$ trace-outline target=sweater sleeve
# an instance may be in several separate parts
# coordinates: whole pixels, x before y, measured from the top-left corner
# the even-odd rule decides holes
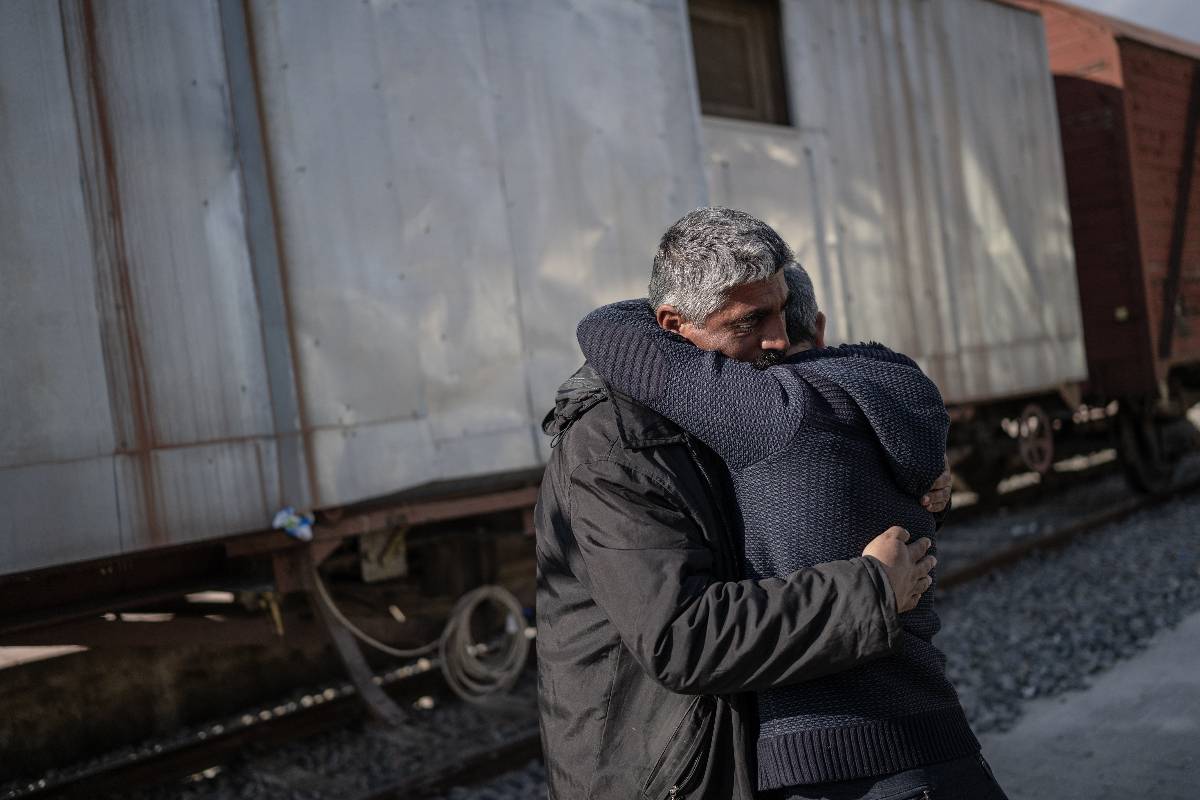
[[[788,380],[786,373],[772,369],[764,370],[713,351],[703,351],[680,336],[660,328],[646,299],[618,302],[595,310],[580,322],[576,334],[586,359],[611,386],[670,419],[716,452],[733,469],[758,461],[785,444],[794,433],[805,398],[796,380]]]

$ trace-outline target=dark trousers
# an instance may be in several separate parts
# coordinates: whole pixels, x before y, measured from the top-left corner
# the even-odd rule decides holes
[[[760,800],[1008,800],[996,781],[989,766],[980,753],[966,757],[925,766],[886,776],[792,787],[759,794]]]

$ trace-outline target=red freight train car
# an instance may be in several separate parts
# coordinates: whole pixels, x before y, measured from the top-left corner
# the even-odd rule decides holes
[[[1161,485],[1171,471],[1160,432],[1163,419],[1178,415],[1195,401],[1200,382],[1200,177],[1197,173],[1197,122],[1200,115],[1200,45],[1051,0],[1018,0],[1020,4],[1040,11],[1045,21],[1051,68],[1055,77],[1092,397],[1123,401],[1121,444],[1134,481],[1149,489]]]

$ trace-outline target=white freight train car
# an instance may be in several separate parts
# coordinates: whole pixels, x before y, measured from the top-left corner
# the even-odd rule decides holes
[[[0,574],[265,528],[279,506],[336,507],[433,481],[537,467],[548,452],[538,427],[557,383],[578,364],[573,324],[596,303],[643,293],[649,255],[666,224],[706,199],[685,10],[680,2],[497,3],[491,2],[154,2],[106,3],[17,0],[0,4],[0,243],[0,508]]]
[[[983,0],[783,0],[784,54],[795,125],[760,127],[701,117],[685,0],[325,2],[321,0],[199,0],[187,3],[12,0],[0,5],[0,276],[0,575],[262,530],[280,506],[335,508],[433,482],[537,468],[548,452],[537,426],[559,381],[578,364],[573,323],[599,302],[642,294],[656,238],[681,213],[710,201],[746,207],[775,223],[799,247],[841,338],[878,338],[917,355],[953,400],[1017,394],[1083,378],[1077,301],[1049,73],[1037,17]]]
[[[713,203],[744,208],[776,226],[810,270],[834,340],[879,340],[914,357],[937,382],[949,404],[1040,394],[1086,379],[1083,337],[1057,115],[1041,17],[990,0],[842,0],[784,0],[782,7],[785,65],[794,123],[788,128],[705,117],[706,166]]]

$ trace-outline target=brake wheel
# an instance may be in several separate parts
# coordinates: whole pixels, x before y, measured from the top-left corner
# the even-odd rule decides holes
[[[1018,448],[1023,463],[1031,470],[1043,475],[1049,472],[1053,464],[1054,450],[1053,432],[1050,418],[1044,409],[1036,403],[1031,403],[1024,408],[1019,419]]]

